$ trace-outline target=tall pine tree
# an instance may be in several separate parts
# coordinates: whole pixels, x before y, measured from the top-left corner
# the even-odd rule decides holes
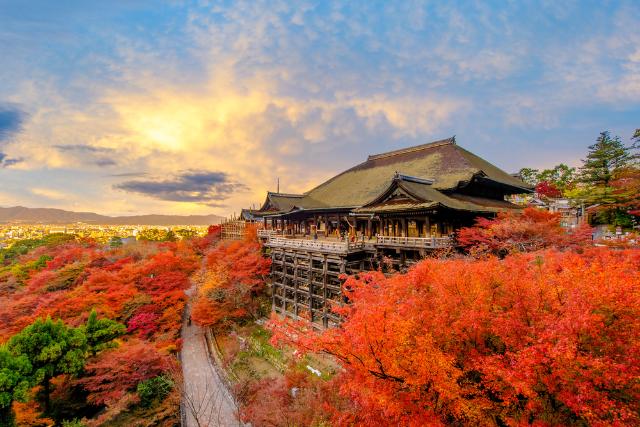
[[[589,146],[589,152],[580,169],[582,182],[588,185],[602,190],[608,187],[617,170],[629,165],[634,156],[631,154],[632,147],[626,147],[621,141],[619,137],[611,137],[608,131],[604,131],[599,136],[595,144]]]
[[[625,146],[618,136],[612,137],[608,131],[603,131],[597,139],[595,144],[589,146],[589,152],[580,169],[580,180],[588,189],[586,201],[590,203],[600,205],[599,213],[596,219],[600,222],[626,226],[630,225],[630,219],[628,214],[618,206],[618,192],[611,184],[621,172],[634,165],[637,157],[634,151],[637,145]]]

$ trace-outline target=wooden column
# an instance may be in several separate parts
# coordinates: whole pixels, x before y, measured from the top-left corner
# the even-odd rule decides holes
[[[286,302],[287,298],[286,297],[287,292],[286,290],[286,286],[285,284],[287,279],[286,276],[286,254],[284,250],[283,251],[282,256],[283,262],[283,266],[282,287],[282,312],[283,316],[287,317]]]
[[[314,288],[312,270],[312,255],[309,251],[308,256],[308,276],[309,302],[309,311],[310,321],[314,321],[313,306],[313,302]]]
[[[406,218],[401,218],[401,233],[400,233],[402,237],[408,237],[408,226]]]
[[[295,316],[294,319],[297,319],[298,313],[298,268],[299,270],[298,263],[298,258],[297,253],[294,253],[294,308],[294,312]]]
[[[372,220],[369,218],[367,221],[366,230],[366,234],[368,238],[371,238],[372,236]]]
[[[323,276],[322,274],[323,280],[323,326],[328,329],[328,314],[327,291],[327,285],[328,265],[327,256],[326,253],[323,257]]]
[[[274,278],[273,282],[272,295],[272,312],[276,312],[276,296],[277,282]],[[276,262],[276,250],[273,250],[271,256],[272,263],[271,270],[272,277],[273,279],[276,275],[274,274],[277,265]]]

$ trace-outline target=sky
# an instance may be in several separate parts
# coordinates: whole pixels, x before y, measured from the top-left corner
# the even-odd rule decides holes
[[[561,162],[577,166],[600,132],[607,129],[627,143],[640,123],[640,1],[342,1],[168,1],[0,0],[0,206],[51,207],[116,215],[151,213],[227,215],[263,202],[267,190],[275,191],[278,176],[282,192],[299,193],[364,160],[368,155],[455,136],[458,144],[511,173],[523,167],[547,168]]]

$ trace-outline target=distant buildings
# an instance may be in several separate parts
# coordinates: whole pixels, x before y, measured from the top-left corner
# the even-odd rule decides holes
[[[45,224],[21,224],[0,224],[0,244],[7,246],[13,241],[24,239],[37,239],[49,234],[59,233],[76,235],[81,238],[89,238],[101,243],[108,243],[110,239],[114,237],[127,238],[131,237],[135,240],[139,235],[147,230],[161,230],[166,233],[172,230],[178,240],[195,235],[206,235],[208,226],[183,226],[179,225],[169,227],[165,226],[129,225],[107,225],[78,223],[62,225],[57,224],[53,225]]]

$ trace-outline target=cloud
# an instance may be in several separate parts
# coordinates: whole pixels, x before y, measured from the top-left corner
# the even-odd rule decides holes
[[[30,193],[40,198],[45,198],[51,200],[58,201],[67,200],[69,199],[69,195],[60,191],[49,188],[35,187],[30,189]]]
[[[58,151],[63,152],[77,152],[98,153],[102,153],[113,152],[114,150],[110,148],[103,147],[99,147],[83,144],[70,144],[68,145],[54,145],[53,147],[57,149]]]
[[[0,142],[6,141],[21,131],[25,120],[27,116],[21,109],[7,105],[0,105]]]
[[[113,166],[117,165],[117,163],[114,159],[108,158],[98,158],[100,159],[96,159],[93,163],[98,166],[103,167]]]
[[[4,153],[0,152],[0,168],[5,168],[22,162],[24,160],[21,158],[10,158]]]
[[[24,121],[26,120],[27,114],[17,107],[10,105],[4,105],[0,104],[0,149],[2,149],[11,139],[22,131]],[[9,155],[2,151],[0,151],[0,168],[5,168],[22,162],[23,158],[10,158]]]
[[[208,171],[188,170],[180,173],[171,179],[159,180],[131,180],[114,185],[114,188],[143,195],[154,198],[168,201],[198,203],[213,206],[219,206],[221,201],[226,200],[233,193],[248,189],[244,184],[232,181],[226,173]]]
[[[106,175],[109,177],[137,177],[146,176],[149,174],[146,172],[129,172],[125,173],[119,173]]]

